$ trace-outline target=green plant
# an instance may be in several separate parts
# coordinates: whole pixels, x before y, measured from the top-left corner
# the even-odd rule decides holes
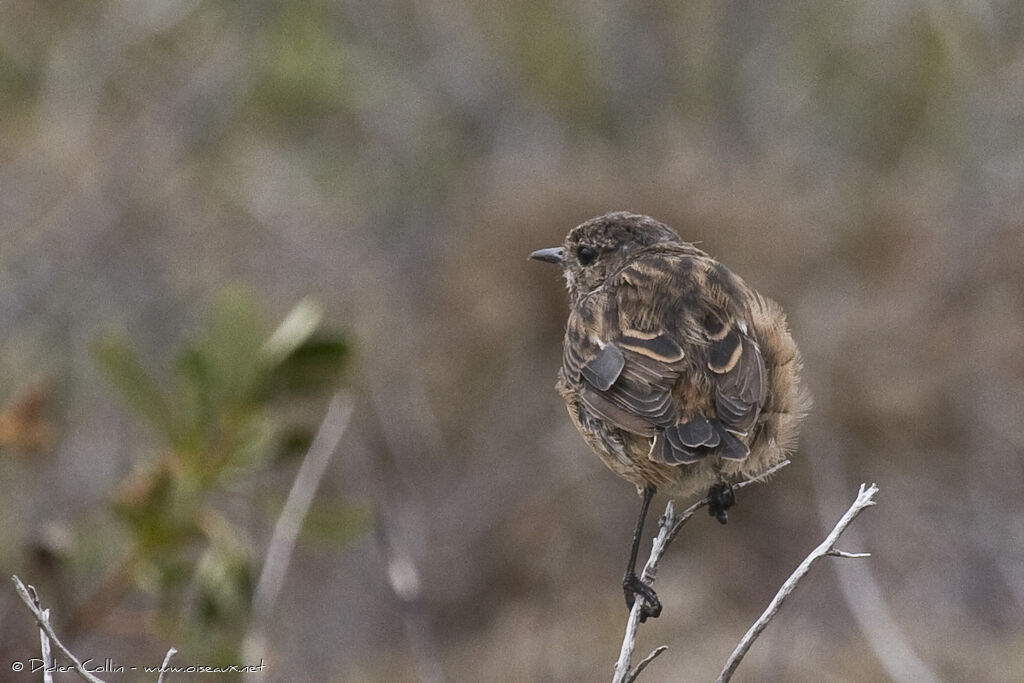
[[[227,659],[235,658],[249,615],[255,574],[253,544],[247,532],[220,509],[224,500],[242,498],[250,511],[263,509],[246,494],[246,482],[288,461],[289,455],[305,450],[313,430],[301,420],[284,418],[301,412],[298,407],[338,386],[351,351],[342,336],[321,329],[322,310],[310,301],[299,302],[271,334],[261,323],[252,297],[240,289],[230,289],[217,300],[203,335],[180,348],[171,376],[162,382],[147,371],[127,340],[109,339],[97,344],[94,355],[126,404],[150,426],[159,443],[154,455],[139,462],[114,493],[113,508],[131,539],[122,562],[98,591],[105,598],[101,610],[134,586],[154,595],[160,633],[198,655]],[[360,527],[365,517],[357,512],[346,515],[350,527]],[[347,527],[339,537],[349,538],[354,530]]]

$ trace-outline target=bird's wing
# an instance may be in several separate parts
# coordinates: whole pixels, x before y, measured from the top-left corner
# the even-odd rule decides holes
[[[764,358],[754,334],[753,321],[755,311],[763,308],[762,298],[726,267],[710,259],[700,259],[692,274],[693,292],[684,297],[683,305],[689,315],[684,317],[689,335],[697,337],[691,349],[695,362],[691,367],[690,384],[704,391],[702,410],[692,411],[685,405],[681,406],[681,415],[676,424],[666,427],[652,448],[651,458],[671,464],[689,464],[714,453],[723,459],[742,460],[748,456],[754,428],[766,400],[767,380]]]
[[[603,287],[590,295],[570,313],[563,356],[563,375],[576,387],[582,402],[591,412],[620,429],[643,436],[655,436],[659,430],[675,421],[677,411],[671,392],[686,364],[686,355],[677,336],[661,325],[656,317],[648,315],[648,310],[658,288],[656,280],[647,278],[644,263],[638,260],[608,280]]]
[[[595,415],[628,432],[657,438],[650,457],[671,464],[693,463],[714,452],[729,460],[747,457],[749,438],[764,403],[767,384],[764,360],[750,327],[751,307],[758,299],[730,270],[701,254],[659,253],[634,261],[578,306],[570,317],[563,361],[564,376],[575,379],[581,400]],[[692,391],[679,391],[684,384]]]

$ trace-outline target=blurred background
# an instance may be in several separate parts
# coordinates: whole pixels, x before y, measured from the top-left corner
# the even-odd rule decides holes
[[[525,256],[558,242],[578,222],[613,209],[647,213],[673,226],[786,308],[816,402],[793,463],[766,485],[746,489],[725,528],[705,516],[692,520],[663,561],[657,587],[666,612],[641,628],[637,655],[668,644],[640,681],[709,681],[781,583],[852,502],[859,482],[877,481],[882,492],[840,545],[873,558],[819,563],[739,667],[735,681],[1008,681],[1024,679],[1024,496],[1024,5],[1018,2],[757,2],[367,1],[51,0],[0,3],[0,126],[0,568],[37,586],[65,643],[82,658],[155,666],[173,644],[176,664],[246,664],[263,657],[271,681],[607,681],[626,623],[620,581],[639,498],[587,451],[553,388],[567,306],[558,272]],[[319,485],[276,600],[258,615],[251,607],[272,530],[334,392],[352,416],[329,427],[341,441]],[[39,655],[34,620],[9,587],[0,592],[2,663]]]

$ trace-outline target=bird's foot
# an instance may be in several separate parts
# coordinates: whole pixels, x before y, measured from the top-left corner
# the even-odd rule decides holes
[[[722,524],[726,524],[728,519],[728,509],[734,505],[735,501],[735,496],[733,488],[729,483],[721,482],[710,487],[708,495],[710,499],[708,507],[709,514],[714,517]]]
[[[648,617],[657,618],[662,610],[662,605],[654,589],[639,578],[634,571],[630,571],[623,578],[623,587],[627,608],[631,610],[638,595],[644,600],[640,612],[640,622],[644,623]]]

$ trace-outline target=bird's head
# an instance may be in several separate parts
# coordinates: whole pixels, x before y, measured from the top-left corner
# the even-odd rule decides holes
[[[607,278],[620,270],[641,250],[658,243],[679,241],[678,235],[669,227],[647,216],[625,212],[613,212],[587,221],[572,229],[568,234],[562,246],[538,250],[530,254],[530,258],[560,265],[567,283],[571,301],[575,303],[603,285]]]

